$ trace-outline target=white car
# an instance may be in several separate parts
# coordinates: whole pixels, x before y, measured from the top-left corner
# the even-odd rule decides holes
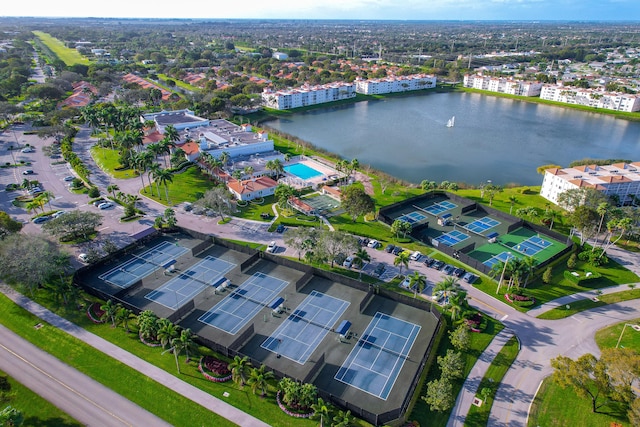
[[[31,147],[26,147],[21,150],[22,153],[30,153],[34,151],[35,150]]]
[[[370,248],[374,248],[374,249],[378,247],[379,246],[379,242],[378,241],[374,239],[375,240],[370,240],[368,244],[366,245]]]
[[[410,256],[410,260],[414,261],[418,261],[422,256],[421,252],[417,251],[414,251]]]
[[[346,258],[343,263],[343,267],[347,268],[351,268],[352,264],[353,264],[354,258],[353,256],[350,256]]]
[[[270,253],[274,253],[277,248],[276,242],[274,241],[271,241],[267,247],[266,252]]]
[[[51,215],[54,219],[67,213],[67,211],[60,210],[62,211],[58,211]]]
[[[98,208],[102,210],[107,209],[113,206],[113,203],[109,202],[105,202],[98,205]]]
[[[86,263],[87,263],[89,258],[88,254],[84,253],[82,253],[78,255],[78,259],[83,262]]]

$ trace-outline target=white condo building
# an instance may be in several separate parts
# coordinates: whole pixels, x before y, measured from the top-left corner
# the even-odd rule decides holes
[[[515,95],[532,97],[540,95],[543,83],[518,80],[510,78],[503,78],[480,75],[481,74],[473,75],[466,74],[464,77],[463,82],[464,87]]]
[[[600,108],[618,111],[631,112],[640,111],[640,96],[632,94],[618,93],[608,93],[591,89],[578,88],[569,86],[544,84],[540,94],[541,99],[571,104],[588,106],[595,108]]]
[[[544,198],[556,204],[559,194],[571,189],[590,188],[600,191],[608,196],[616,195],[619,199],[621,204],[628,204],[633,202],[635,198],[640,198],[640,162],[618,163],[604,166],[590,165],[577,166],[572,168],[556,168],[546,169],[540,193]]]
[[[279,91],[274,91],[266,87],[261,95],[265,106],[274,109],[283,110],[302,107],[346,99],[352,98],[356,96],[355,83],[336,82],[323,85],[319,85],[315,86],[305,85],[299,88]]]
[[[436,77],[431,75],[420,74],[405,76],[392,76],[384,78],[372,79],[368,79],[356,78],[355,82],[356,86],[356,92],[367,95],[380,94],[411,91],[434,88],[436,85]]]

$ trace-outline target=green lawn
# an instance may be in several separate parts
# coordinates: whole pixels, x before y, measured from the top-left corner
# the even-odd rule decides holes
[[[171,205],[175,206],[183,202],[193,202],[197,200],[199,196],[214,186],[214,182],[206,175],[202,173],[199,167],[193,165],[179,173],[173,174],[173,182],[168,184],[169,198]],[[162,204],[167,205],[166,195],[164,186],[160,186],[160,197],[159,197],[154,183],[151,190],[147,184],[140,193]]]
[[[624,327],[625,324],[631,325],[636,324],[640,324],[640,318],[638,318],[606,327],[598,331],[595,336],[595,340],[600,349],[609,348],[614,348],[619,340],[620,339],[620,346],[622,347],[635,349],[635,350],[640,352],[640,333],[629,326],[625,328]],[[620,338],[623,328],[625,329],[621,339]]]
[[[0,411],[9,405],[21,411],[24,417],[23,427],[29,427],[56,426],[67,427],[82,426],[76,420],[14,379],[9,376],[9,382],[11,386],[11,397],[7,400],[0,400]],[[6,376],[7,374],[1,371],[0,376]]]
[[[37,36],[56,56],[68,66],[71,66],[77,64],[83,64],[87,65],[91,63],[87,58],[81,55],[77,50],[66,47],[63,42],[47,33],[40,31],[33,31],[33,34]]]
[[[236,206],[237,211],[234,216],[245,219],[258,221],[269,221],[274,218],[274,213],[272,207],[275,202],[275,196],[268,196],[261,200],[257,199],[251,202],[248,202],[246,206]],[[269,214],[269,219],[267,220],[263,219],[260,215],[262,214]]]
[[[492,392],[488,398],[483,403],[481,407],[472,405],[465,421],[465,426],[474,427],[483,427],[488,425],[490,412],[496,391],[504,376],[516,358],[519,352],[519,344],[517,339],[514,335],[498,353],[489,367],[478,388],[478,398],[483,399],[479,392],[484,388],[489,388]]]
[[[487,327],[484,332],[471,334],[472,339],[470,350],[465,353],[465,370],[463,379],[453,382],[454,396],[457,396],[461,389],[465,378],[470,372],[479,357],[492,340],[504,327],[502,324],[489,317]],[[421,426],[446,426],[451,411],[442,412],[431,411],[428,405],[422,399],[418,399],[413,410],[407,418],[409,420],[414,420],[419,422]],[[426,392],[426,384],[430,381],[439,378],[440,374],[436,363],[434,363],[429,372],[420,395],[423,396]],[[450,343],[446,333],[437,350],[437,356],[444,356],[449,348],[453,348]]]
[[[92,156],[97,165],[105,172],[117,179],[127,179],[135,177],[139,179],[138,174],[132,169],[122,169],[119,160],[120,154],[115,150],[94,145],[91,149]]]
[[[164,74],[158,73],[160,74],[157,74],[159,79],[163,80],[165,85],[167,80],[173,80],[176,84],[176,86],[191,92],[200,92],[201,88],[192,85],[188,83],[173,77]]]
[[[613,422],[619,423],[624,427],[630,427],[626,414],[626,406],[614,402],[601,408],[599,413],[592,412],[590,399],[583,399],[578,397],[573,390],[560,388],[549,376],[544,381],[532,405],[528,423],[528,427],[536,427],[540,426],[549,427],[594,427],[611,426]]]
[[[640,289],[632,289],[634,290],[623,291],[605,295],[598,296],[598,302],[591,299],[585,299],[576,301],[569,304],[569,309],[564,306],[555,308],[539,315],[538,318],[543,319],[553,320],[565,318],[582,311],[611,304],[640,298]]]

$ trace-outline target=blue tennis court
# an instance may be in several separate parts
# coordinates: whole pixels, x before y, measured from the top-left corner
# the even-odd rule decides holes
[[[425,208],[417,207],[419,206],[413,206],[427,212],[435,216],[437,216],[442,213],[457,207],[457,205],[451,202],[447,201],[442,201],[431,205]]]
[[[485,265],[486,265],[491,268],[494,265],[501,262],[506,262],[510,259],[514,257],[514,255],[509,253],[509,252],[504,251],[506,252],[502,252],[499,254],[494,256],[483,263]]]
[[[304,364],[336,323],[342,316],[351,303],[322,293],[314,290],[302,302],[261,345],[261,347],[285,357],[299,364]]]
[[[513,249],[525,255],[529,256],[534,255],[543,250],[543,248],[532,243],[528,240],[526,240],[516,244],[513,248]]]
[[[463,227],[475,233],[481,234],[486,231],[500,224],[500,222],[492,218],[488,217],[484,217],[471,222]]]
[[[259,272],[253,275],[246,281],[203,315],[198,318],[199,321],[233,335],[235,334],[251,320],[259,311],[273,301],[277,294],[287,286],[288,282]]]
[[[456,244],[469,238],[470,236],[457,230],[453,230],[448,233],[442,235],[432,240],[434,240],[448,246],[453,246]]]
[[[417,211],[415,211],[401,216],[396,219],[399,220],[407,222],[411,224],[417,223],[427,218],[426,215],[423,214]]]
[[[146,299],[150,300],[169,308],[176,310],[185,303],[193,298],[209,286],[211,286],[222,278],[224,274],[233,269],[237,265],[218,258],[207,256],[199,262],[170,280],[161,287],[145,295]]]
[[[384,400],[388,397],[419,333],[421,326],[378,312],[371,321],[343,364],[335,375],[335,379]]]
[[[529,242],[534,244],[544,249],[547,248],[553,244],[552,242],[545,240],[542,238],[538,236],[533,236],[526,240],[530,241]]]
[[[185,247],[165,241],[146,251],[138,255],[133,255],[126,261],[99,276],[100,279],[121,288],[126,288],[141,279],[151,274],[158,269],[163,268],[164,264],[177,258],[189,250]]]

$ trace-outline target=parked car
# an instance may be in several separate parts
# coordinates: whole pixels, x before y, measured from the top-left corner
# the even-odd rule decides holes
[[[41,216],[33,219],[33,223],[38,224],[44,223],[45,222],[51,219],[51,216]]]
[[[468,272],[463,276],[463,280],[468,283],[471,284],[472,284],[479,278],[475,274]]]
[[[275,241],[271,241],[267,247],[266,252],[270,253],[274,253],[276,251],[277,247],[276,243]]]
[[[276,229],[275,231],[278,233],[283,233],[285,230],[285,226],[281,224],[279,224]]]
[[[362,238],[360,241],[360,245],[363,246],[368,246],[368,245],[370,241],[370,239],[368,238]]]
[[[21,150],[22,153],[30,153],[36,151],[31,147],[26,147]]]
[[[395,249],[395,245],[392,244],[388,244],[385,248],[385,252],[390,253]]]
[[[395,255],[398,256],[402,251],[403,253],[403,248],[399,247],[400,246],[395,246],[392,252],[394,256]]]
[[[380,244],[377,240],[373,239],[372,241],[371,239],[367,245],[370,249],[371,248],[377,249]]]
[[[68,182],[74,181],[75,177],[70,175],[71,176],[67,176],[63,178],[63,181]]]
[[[442,261],[439,261],[439,260],[435,262],[432,267],[437,270],[441,270],[445,265],[446,264]]]
[[[463,276],[466,272],[463,268],[455,268],[453,272],[453,275],[459,278]]]
[[[383,274],[386,269],[386,267],[384,263],[379,263],[374,270],[374,275],[379,276]]]
[[[446,274],[448,275],[452,275],[454,270],[455,270],[455,267],[451,265],[447,264],[443,267],[442,271]]]
[[[99,207],[100,204],[106,203],[106,200],[102,199],[99,199],[93,202],[93,204],[94,206]]]
[[[406,289],[409,289],[411,281],[411,277],[409,276],[407,276],[400,284],[399,286]]]
[[[436,260],[432,258],[427,256],[428,257],[425,257],[424,261],[423,261],[426,266],[431,268],[436,261]]]
[[[34,174],[34,171],[30,169],[27,169],[22,172],[23,175],[29,175]]]
[[[98,208],[102,210],[110,208],[113,206],[113,203],[109,202],[104,202],[100,204],[99,203]]]
[[[342,264],[344,268],[351,268],[352,264],[353,264],[354,258],[353,256],[349,256],[347,257],[346,257]]]
[[[84,263],[88,263],[89,258],[88,254],[84,253],[82,253],[78,255],[78,259]]]
[[[66,211],[60,210],[62,211],[58,211],[51,215],[54,219],[59,217],[67,213],[67,211]]]
[[[43,192],[42,188],[38,187],[34,187],[30,189],[29,188],[28,193],[32,195],[35,194]]]
[[[422,256],[421,252],[417,251],[414,251],[410,256],[410,260],[414,261],[418,261]]]

